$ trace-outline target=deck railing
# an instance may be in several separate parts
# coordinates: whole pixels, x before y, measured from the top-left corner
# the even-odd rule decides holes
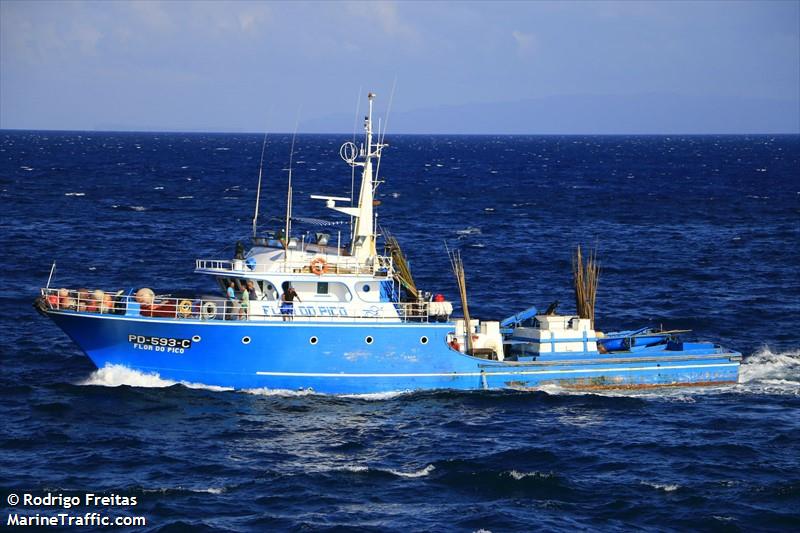
[[[196,271],[211,271],[231,273],[313,273],[310,260],[298,261],[276,261],[265,264],[248,264],[247,260],[235,260],[196,259]],[[393,261],[391,256],[377,256],[372,265],[366,265],[356,260],[339,257],[335,259],[326,259],[326,273],[343,275],[350,274],[361,274],[387,276],[393,271]]]
[[[42,288],[41,293],[41,304],[46,309],[81,313],[122,315],[132,317],[146,317],[182,320],[248,320],[253,322],[275,320],[279,318],[330,322],[360,320],[400,320],[406,322],[427,322],[441,317],[430,317],[428,302],[406,302],[393,304],[397,314],[382,315],[379,310],[368,314],[356,315],[332,316],[308,315],[298,312],[290,316],[277,312],[265,312],[263,305],[267,300],[254,300],[249,302],[249,308],[246,312],[239,301],[232,301],[222,297],[176,297],[168,295],[156,295],[151,299],[137,298],[135,294],[126,294],[122,291],[50,289]],[[269,301],[271,308],[279,309],[281,302]]]

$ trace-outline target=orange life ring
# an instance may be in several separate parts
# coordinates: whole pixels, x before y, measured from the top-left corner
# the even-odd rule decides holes
[[[310,271],[315,274],[319,276],[327,273],[329,268],[327,263],[325,259],[318,257],[311,261],[310,265]]]

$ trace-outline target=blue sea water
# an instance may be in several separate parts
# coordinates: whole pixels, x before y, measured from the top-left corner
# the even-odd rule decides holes
[[[401,240],[420,287],[455,298],[456,292],[443,244],[463,250],[472,314],[489,320],[559,299],[563,312],[572,309],[570,254],[577,244],[596,249],[602,266],[597,306],[598,325],[603,331],[648,324],[692,331],[688,337],[713,340],[746,354],[738,386],[639,393],[584,394],[551,389],[534,392],[430,392],[341,397],[294,391],[228,391],[196,384],[177,384],[122,368],[95,369],[68,338],[30,306],[56,259],[55,286],[119,288],[146,285],[160,291],[213,286],[192,273],[195,258],[230,258],[236,241],[249,235],[262,139],[261,135],[100,133],[0,131],[0,247],[4,269],[0,281],[0,482],[4,528],[11,513],[54,516],[63,508],[9,506],[8,494],[117,494],[137,498],[137,506],[98,509],[106,515],[144,515],[147,531],[270,531],[274,530],[453,531],[613,530],[798,531],[800,520],[800,136],[396,136],[381,163],[379,223]],[[294,157],[294,214],[308,217],[331,218],[308,194],[349,195],[352,175],[337,153],[348,135],[300,135]],[[268,139],[260,228],[276,229],[282,225],[290,138],[276,134]],[[98,510],[81,505],[73,515]]]

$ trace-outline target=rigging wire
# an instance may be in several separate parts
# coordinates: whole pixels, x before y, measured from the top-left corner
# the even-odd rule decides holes
[[[392,105],[397,82],[397,76],[395,76],[392,87],[386,113],[385,119],[383,123],[382,133],[379,129],[378,154],[382,149],[384,142],[387,126],[388,128],[388,120]],[[375,182],[373,192],[377,189],[379,182],[381,158],[379,156],[378,158],[375,175]]]

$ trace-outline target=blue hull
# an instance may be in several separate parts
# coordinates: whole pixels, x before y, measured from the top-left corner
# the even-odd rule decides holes
[[[265,323],[157,319],[52,311],[47,313],[83,350],[99,369],[107,365],[120,365],[146,373],[158,373],[162,378],[231,388],[310,389],[325,393],[365,393],[425,389],[526,389],[548,384],[585,389],[707,385],[737,382],[740,354],[709,344],[693,345],[688,349],[655,349],[621,354],[575,353],[547,354],[533,361],[501,362],[472,357],[450,349],[446,343],[447,335],[454,327],[452,323],[334,323],[285,322]]]

